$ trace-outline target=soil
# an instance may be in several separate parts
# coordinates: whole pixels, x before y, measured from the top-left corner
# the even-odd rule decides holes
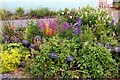
[[[6,78],[4,79],[16,78],[20,79],[21,78],[31,78],[32,75],[31,75],[24,70],[24,68],[20,67],[22,68],[19,68],[15,70],[12,72],[1,74],[0,75],[0,79]]]

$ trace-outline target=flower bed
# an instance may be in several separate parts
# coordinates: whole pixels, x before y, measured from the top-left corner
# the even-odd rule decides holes
[[[2,73],[13,71],[17,68],[21,67],[25,68],[26,71],[33,75],[33,79],[34,77],[49,78],[66,78],[64,79],[73,78],[119,78],[120,61],[119,57],[120,49],[119,45],[120,41],[119,30],[119,24],[115,23],[111,16],[109,15],[107,11],[92,8],[92,7],[87,6],[77,11],[70,11],[66,9],[65,10],[58,13],[57,12],[58,17],[54,20],[49,20],[45,22],[43,20],[37,21],[36,22],[30,21],[27,25],[27,27],[21,28],[17,28],[6,23],[2,26],[2,43],[0,47],[2,47],[0,52],[2,60],[1,64],[2,64]],[[75,12],[75,15],[71,14]],[[4,57],[8,55],[8,58]],[[20,56],[17,59],[16,56]],[[21,64],[20,65],[21,62],[25,62]],[[15,60],[16,62],[12,61]],[[71,16],[73,17],[68,17]],[[5,66],[8,65],[10,66]]]

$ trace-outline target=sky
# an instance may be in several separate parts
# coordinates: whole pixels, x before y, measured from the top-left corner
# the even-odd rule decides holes
[[[99,0],[0,0],[0,8],[8,9],[9,10],[14,10],[18,8],[16,7],[22,7],[26,9],[31,9],[32,8],[33,9],[41,7],[46,7],[53,8],[59,10],[60,9],[64,9],[65,7],[69,8],[73,8],[82,7],[87,5],[94,6],[92,7],[98,6],[99,2]],[[108,0],[108,3],[111,4],[112,0]]]

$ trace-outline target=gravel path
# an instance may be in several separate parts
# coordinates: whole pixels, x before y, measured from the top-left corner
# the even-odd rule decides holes
[[[10,22],[10,24],[14,25],[16,27],[26,27],[27,26],[27,22],[31,21],[36,22],[37,21],[44,20],[44,22],[51,20],[54,21],[52,20],[56,20],[54,18],[51,18],[47,19],[34,19],[22,20],[6,20]],[[1,24],[5,21],[0,20],[0,27],[3,25]]]

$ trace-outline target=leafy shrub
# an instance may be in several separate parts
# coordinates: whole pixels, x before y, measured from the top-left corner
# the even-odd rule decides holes
[[[0,45],[0,51],[1,65],[2,72],[0,73],[4,73],[9,72],[15,70],[18,66],[19,64],[20,66],[20,62],[26,60],[27,60],[30,55],[30,53],[26,48],[21,45],[23,44],[11,43],[9,44],[4,44]]]
[[[103,10],[98,8],[98,9],[93,8],[89,6],[87,6],[80,9],[76,10],[71,10],[65,9],[67,10],[62,10],[58,11],[59,16],[58,14],[58,16],[65,18],[65,22],[66,21],[73,24],[74,28],[78,22],[78,17],[81,17],[82,18],[81,23],[82,27],[81,28],[82,32],[84,33],[84,31],[88,28],[86,27],[90,27],[90,28],[92,32],[92,41],[94,41],[94,43],[100,42],[104,44],[110,43],[110,44],[114,45],[118,45],[117,40],[115,38],[116,36],[114,34],[114,27],[113,27],[115,23],[114,24],[114,20],[112,20],[112,18],[108,12],[109,11]],[[71,15],[71,19],[70,17]]]
[[[47,8],[39,8],[41,9],[31,10],[30,11],[30,16],[38,18],[44,17],[49,15],[50,14],[50,10]]]
[[[21,16],[24,14],[24,9],[22,7],[18,7],[16,11],[17,14]]]
[[[100,46],[102,45],[98,45],[92,46],[91,44],[87,44],[87,45],[83,47],[83,49],[79,52],[79,56],[77,56],[77,61],[78,59],[77,63],[78,61],[78,66],[80,66],[80,68],[83,72],[83,77],[88,78],[109,78],[113,77],[112,78],[118,75],[118,66],[116,62],[114,61],[116,60],[113,60],[111,55],[109,51],[104,47]]]
[[[21,43],[17,44],[19,43],[11,43],[7,44],[2,44],[1,46],[1,50],[0,48],[1,52],[8,51],[9,53],[12,49],[16,49],[17,50],[20,55],[21,53],[21,60],[23,60],[27,59],[27,56],[31,54],[30,53],[26,47],[25,49],[24,45],[23,47]]]
[[[21,58],[21,54],[19,54],[17,49],[11,49],[10,52],[8,51],[7,50],[0,53],[1,57],[0,55],[1,59],[1,65],[2,73],[3,73],[15,70],[20,63]]]
[[[64,38],[65,39],[62,39],[58,37],[55,38],[50,38],[48,42],[44,41],[44,42],[43,46],[42,44],[40,48],[41,50],[39,54],[38,52],[38,55],[29,62],[28,62],[27,66],[28,66],[27,68],[30,72],[31,73],[35,76],[39,77],[42,76],[45,78],[47,77],[51,77],[53,76],[57,78],[59,76],[61,76],[65,78],[74,78],[79,77],[79,72],[75,71],[77,70],[72,71],[71,68],[74,66],[75,60],[74,58],[73,61],[70,62],[66,60],[68,58],[66,57],[74,56],[75,59],[77,55],[76,52],[78,51],[74,48],[76,48],[74,42],[70,42],[70,41]]]
[[[78,16],[81,16],[82,18],[82,22],[81,20],[82,25],[86,25],[86,26],[83,26],[82,28],[86,29],[86,27],[87,25],[87,27],[91,27],[91,28],[93,35],[93,41],[96,42],[100,42],[105,44],[109,43],[113,45],[117,45],[118,44],[116,39],[115,38],[116,36],[114,34],[114,30],[112,26],[114,26],[115,22],[114,24],[114,20],[112,20],[112,18],[106,10],[97,9],[91,8],[93,7],[85,6],[87,7],[82,7],[84,8],[80,9]]]

